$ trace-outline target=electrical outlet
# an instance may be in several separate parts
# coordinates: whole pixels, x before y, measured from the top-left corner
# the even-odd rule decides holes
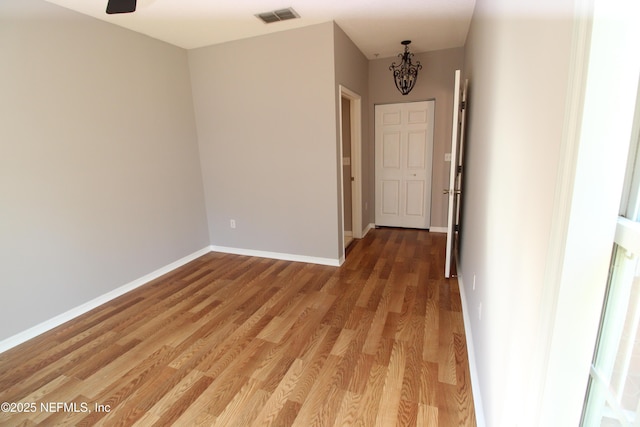
[[[230,228],[235,229],[236,227],[236,221],[233,219],[231,219],[230,222]]]
[[[450,162],[451,160],[451,153],[445,153],[445,159],[444,157],[445,162]]]

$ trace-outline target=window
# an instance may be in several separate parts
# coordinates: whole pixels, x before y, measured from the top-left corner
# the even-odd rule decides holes
[[[636,111],[625,184],[613,247],[610,271],[600,328],[594,358],[591,366],[589,384],[582,419],[582,426],[640,426],[640,214],[640,153],[639,146],[640,110],[640,95],[636,101]]]

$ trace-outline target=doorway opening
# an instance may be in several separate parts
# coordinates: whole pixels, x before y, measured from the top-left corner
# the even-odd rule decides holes
[[[340,148],[342,224],[340,243],[341,247],[342,259],[346,256],[346,249],[351,242],[362,237],[362,199],[361,130],[362,126],[361,109],[361,96],[340,84],[339,88],[340,100],[339,106],[340,130]]]

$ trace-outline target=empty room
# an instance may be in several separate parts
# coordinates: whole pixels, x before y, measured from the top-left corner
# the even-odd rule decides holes
[[[247,2],[183,0],[5,0],[0,3],[0,425],[441,426],[504,426],[633,425],[639,421],[640,345],[636,346],[640,307],[637,255],[640,251],[638,155],[639,5],[623,0],[508,1],[504,0],[423,0],[328,2],[251,0]]]

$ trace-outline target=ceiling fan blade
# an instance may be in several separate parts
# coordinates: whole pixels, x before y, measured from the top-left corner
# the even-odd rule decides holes
[[[113,14],[128,13],[136,11],[136,6],[137,0],[108,0],[106,11],[107,14]]]

